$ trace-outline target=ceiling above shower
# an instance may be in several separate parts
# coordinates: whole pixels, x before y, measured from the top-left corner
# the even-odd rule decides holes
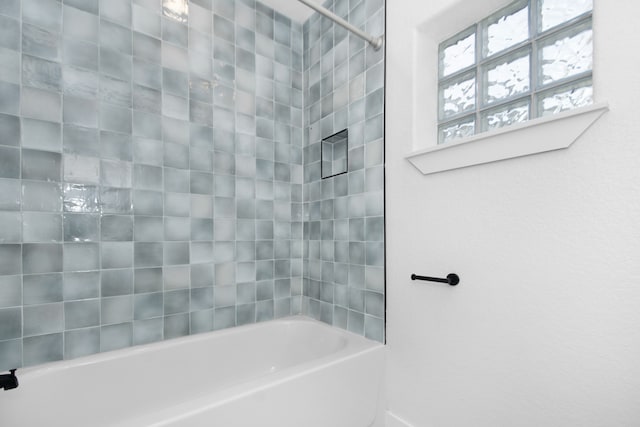
[[[312,9],[304,5],[297,0],[261,0],[261,2],[297,22],[304,23],[314,12]],[[312,0],[318,3],[322,5],[322,1],[318,0]]]

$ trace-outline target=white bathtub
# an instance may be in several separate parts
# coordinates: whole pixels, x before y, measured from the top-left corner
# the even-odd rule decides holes
[[[17,370],[20,388],[0,393],[0,424],[4,427],[71,426],[94,427],[110,426],[127,427],[162,426],[268,427],[366,427],[383,425],[381,394],[384,364],[384,346],[349,333],[303,317],[291,317],[284,319],[193,336],[61,362]]]

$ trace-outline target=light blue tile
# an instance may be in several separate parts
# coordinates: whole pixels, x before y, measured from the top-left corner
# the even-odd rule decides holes
[[[22,15],[25,22],[31,23],[55,32],[60,32],[62,28],[62,9],[61,2],[56,0],[22,0]]]
[[[46,335],[30,337],[26,337],[23,341],[23,350],[24,366],[31,366],[63,359],[63,333],[55,333]]]
[[[89,242],[99,240],[99,216],[91,214],[82,214],[66,213],[64,216],[64,238],[65,242]]]
[[[76,184],[64,184],[63,189],[63,197],[64,211],[72,213],[100,213],[100,208],[98,187],[94,185]],[[74,177],[78,177],[81,174],[74,174]],[[75,167],[75,164],[70,165]]]
[[[158,167],[142,165],[134,165],[133,178],[135,188],[151,190],[162,190],[163,172],[162,168]]]
[[[17,115],[19,111],[20,101],[20,88],[18,85],[10,83],[0,81],[0,113],[6,113],[14,115]]]
[[[99,20],[94,10],[93,12],[82,10],[82,6],[77,3],[81,3],[76,0],[76,4],[72,4],[66,3],[63,9],[63,32],[65,36],[96,43],[98,39]]]
[[[0,46],[16,51],[20,51],[20,23],[18,20],[9,18],[9,17],[0,15]],[[4,6],[5,2],[2,3]]]
[[[138,320],[133,322],[133,341],[136,345],[149,343],[159,341],[163,339],[164,319],[160,316],[159,318],[155,318],[143,320]]]
[[[134,298],[134,319],[138,320],[159,317],[163,315],[163,302],[164,298],[162,292],[152,293],[136,294]]]
[[[189,124],[187,121],[168,117],[163,117],[161,128],[162,128],[163,138],[165,142],[170,142],[187,146],[189,145]]]
[[[100,340],[100,351],[110,351],[131,346],[133,342],[133,327],[131,322],[119,324],[104,326],[101,327]]]
[[[64,308],[62,303],[54,303],[41,305],[25,306],[23,309],[23,317],[24,321],[23,328],[23,333],[25,337],[60,332],[64,330]]]
[[[99,269],[99,245],[96,243],[64,243],[64,263],[63,267],[65,272],[75,272],[95,270]],[[93,280],[90,276],[88,280]]]
[[[133,92],[133,109],[140,110],[148,113],[157,114],[161,114],[161,92],[157,90],[139,85],[134,85]]]
[[[85,356],[97,353],[100,351],[100,328],[88,328],[86,329],[82,329],[66,331],[64,335],[64,359],[70,359]]]
[[[3,81],[16,84],[20,84],[21,80],[20,63],[20,56],[19,52],[5,48],[0,47],[0,80]]]
[[[105,103],[101,103],[100,108],[100,122],[101,128],[107,130],[124,134],[132,134],[132,115],[130,109],[126,108],[115,107]],[[128,150],[132,150],[130,146]]]
[[[132,193],[130,189],[102,188],[100,199],[101,200],[103,213],[120,214],[127,214],[132,213]]]
[[[132,139],[130,133],[130,129],[131,119],[130,110],[114,107],[114,111],[105,112],[105,117],[113,121],[113,126],[122,129],[120,130],[114,128],[115,132],[110,132],[104,131],[100,132],[100,142],[101,148],[100,157],[104,159],[132,161],[133,155]],[[101,107],[104,111],[109,108],[106,104]],[[119,119],[123,122],[118,123]]]
[[[65,321],[65,329],[76,329],[94,326],[98,326],[100,322],[100,304],[98,299],[89,299],[91,300],[86,300],[66,302],[64,305]]]
[[[163,269],[159,267],[157,268],[143,268],[135,270],[134,274],[135,294],[144,293],[157,292],[162,291],[163,287],[162,274],[163,276]]]
[[[60,152],[62,148],[62,132],[60,124],[46,121],[22,118],[22,147],[38,150]]]
[[[20,150],[16,148],[6,147],[0,146],[0,178],[12,178],[16,179],[20,177]]]
[[[222,329],[231,327],[236,326],[236,306],[228,307],[219,308],[215,309],[214,314],[214,330]]]
[[[164,236],[163,219],[162,217],[147,217],[139,215],[135,216],[134,231],[134,237],[137,242],[151,242],[162,241]]]
[[[194,73],[198,74],[197,69],[202,66],[193,60],[189,61],[187,49],[167,43],[162,43],[162,65],[165,67],[185,72],[189,71],[189,65],[192,68]],[[201,55],[194,54],[192,58],[198,59]]]
[[[16,211],[20,209],[21,205],[20,185],[20,181],[16,179],[4,179],[0,178],[0,209],[7,211]]]
[[[93,298],[98,298],[100,291],[100,273],[97,271],[91,271],[87,272],[73,272],[64,274],[64,297],[65,301]]]
[[[165,240],[174,241],[186,241],[190,239],[190,222],[189,218],[184,218],[166,217],[164,221]]]
[[[5,371],[22,367],[22,351],[23,349],[22,344],[22,339],[13,339],[15,340],[0,341],[0,370]]]
[[[348,310],[343,307],[335,306],[334,305],[333,321],[333,325],[342,329],[347,329],[348,317]]]
[[[213,239],[213,222],[211,219],[201,218],[191,218],[191,240],[198,241],[209,241]]]
[[[0,308],[15,307],[22,305],[22,277],[17,275],[15,276],[0,276]]]
[[[59,32],[51,31],[39,27],[25,23],[22,26],[22,53],[52,60],[60,60],[62,52],[61,40]]]
[[[254,323],[256,316],[256,306],[255,302],[250,304],[237,305],[237,314],[236,312],[237,320],[237,325],[239,326]]]
[[[131,56],[126,55],[114,50],[102,47],[100,49],[100,71],[105,74],[115,78],[127,81],[130,81],[132,77],[132,61]]]
[[[256,321],[259,322],[266,321],[274,319],[274,304],[273,300],[265,300],[263,301],[258,301],[256,304]]]
[[[23,300],[25,305],[43,304],[63,301],[63,279],[62,274],[58,273],[53,274],[35,275],[25,275],[23,278]]]
[[[133,295],[122,295],[124,296],[119,296],[101,299],[101,322],[103,325],[108,324],[115,324],[133,321]]]
[[[161,29],[160,16],[151,12],[143,6],[141,6],[134,4],[132,8],[132,29],[138,32],[144,33],[153,37],[160,38]]]
[[[213,108],[210,104],[196,101],[192,100],[189,104],[189,118],[192,123],[195,123],[208,126],[213,126]]]
[[[157,114],[146,113],[142,111],[134,110],[133,115],[134,119],[133,124],[133,134],[135,137],[139,137],[151,140],[160,140],[162,137],[162,120],[168,120]],[[159,155],[163,151],[160,149],[157,154]],[[161,108],[161,102],[157,107]]]
[[[147,61],[145,62],[136,62],[134,66],[144,69],[146,63],[153,64],[160,64],[162,57],[162,49],[160,40],[140,33],[134,32],[133,37],[133,55],[137,61]],[[154,84],[152,87],[157,87]]]
[[[351,310],[349,310],[348,317],[348,322],[347,329],[351,332],[361,335],[364,335],[364,314]]]
[[[165,266],[163,270],[164,282],[164,287],[165,291],[170,290],[182,289],[190,287],[190,280],[189,276],[190,270],[189,266],[183,265],[181,266]]]
[[[132,188],[132,164],[128,162],[116,161],[102,160],[100,169],[101,173],[101,184],[109,187],[118,188]]]
[[[100,22],[100,42],[101,48],[105,48],[110,50],[117,51],[128,56],[132,54],[132,34],[131,29],[110,22],[103,19]]]
[[[213,195],[213,175],[209,173],[192,171],[190,175],[190,192],[193,194],[204,194]]]
[[[189,193],[190,184],[189,171],[169,168],[164,168],[164,188],[165,192]],[[169,151],[165,150],[165,161],[168,161],[168,152],[179,153],[181,152],[171,150]],[[180,159],[184,158],[180,155]]]
[[[173,19],[169,18],[162,18],[162,40],[169,43],[185,48],[187,47],[188,41],[188,31],[187,26]]]
[[[385,286],[384,268],[380,267],[367,266],[365,270],[365,283],[366,289],[370,290],[375,292],[384,293]]]
[[[191,52],[197,52],[203,56],[207,55],[211,52],[212,48],[212,41],[210,35],[205,33],[205,34],[190,28],[189,31],[189,47]],[[207,21],[206,17],[204,17],[203,21]]]
[[[105,242],[101,244],[101,253],[102,269],[121,268],[129,268],[133,266],[133,242]]]
[[[4,0],[0,5],[0,14],[16,18],[20,18],[20,0]]]
[[[187,23],[188,19],[188,0],[179,0],[175,1],[169,0],[162,0],[162,14],[167,17],[177,22],[183,23]]]
[[[98,46],[95,44],[82,41],[70,38],[65,38],[63,41],[63,57],[66,64],[84,68],[95,71],[97,71],[99,67],[99,53]]]
[[[106,270],[102,272],[101,283],[101,295],[105,297],[133,294],[133,271],[130,269],[123,269],[121,270]]]
[[[0,309],[0,341],[22,337],[22,307],[14,307],[12,308],[8,308]]]
[[[13,275],[22,273],[22,264],[21,260],[22,254],[22,249],[20,244],[0,244],[0,275]]]
[[[126,108],[132,108],[132,94],[131,83],[106,76],[102,76],[100,79],[100,97],[102,102],[116,106]]]
[[[59,91],[61,87],[62,73],[61,67],[59,63],[54,62],[27,55],[23,55],[22,60],[22,82],[26,85],[42,89],[54,91]]]
[[[0,132],[3,136],[2,140],[0,140],[0,145],[10,146],[17,147],[20,145],[21,136],[20,121],[19,117],[5,114],[0,114]]]
[[[55,92],[28,87],[22,87],[21,94],[21,112],[23,116],[31,118],[53,122],[60,122],[62,117],[62,100],[60,94]]]
[[[186,289],[182,290],[178,290],[166,292],[164,294],[164,311],[165,315],[169,315],[187,312],[189,311],[189,290]]]
[[[102,17],[126,27],[130,28],[132,19],[131,4],[131,0],[110,0],[107,2],[100,2],[100,13]]]
[[[65,4],[85,11],[97,15],[99,12],[98,4],[99,6],[99,0],[64,0]]]
[[[203,333],[208,332],[213,330],[214,326],[213,322],[214,320],[214,310],[204,310],[200,311],[190,312],[190,333],[192,334]]]
[[[164,245],[164,265],[176,265],[189,264],[189,244],[184,242],[166,242]]]
[[[368,338],[380,342],[384,343],[385,337],[385,327],[383,319],[367,315],[365,316],[364,325],[365,330],[364,335]]]
[[[163,104],[162,109],[163,115],[180,120],[189,120],[189,104],[187,99],[177,96],[167,94],[163,96]]]
[[[365,313],[374,316],[381,318],[384,317],[385,312],[384,301],[384,294],[367,291],[365,293]]]
[[[195,216],[193,210],[190,210],[190,202],[191,198],[189,194],[175,193],[165,193],[164,204],[164,210],[165,216],[180,217],[184,217]],[[204,198],[207,196],[198,196]]]
[[[180,314],[169,316],[164,317],[164,338],[167,339],[175,338],[183,336],[188,335],[190,331],[189,328],[189,313]]]
[[[134,140],[134,160],[136,163],[157,166],[163,166],[164,154],[162,148],[162,143],[161,141],[140,137],[136,137]],[[134,118],[134,123],[136,122]]]
[[[126,216],[106,215],[101,218],[101,241],[133,241],[133,216]]]
[[[163,203],[162,194],[163,193],[145,190],[135,190],[133,193],[135,203],[134,204],[134,211],[136,215],[162,216],[163,212]]]
[[[366,264],[373,266],[384,266],[384,242],[366,242]]]

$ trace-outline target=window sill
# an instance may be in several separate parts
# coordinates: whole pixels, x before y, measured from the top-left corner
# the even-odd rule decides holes
[[[547,117],[535,119],[519,124],[476,135],[453,142],[432,147],[410,153],[405,158],[425,175],[487,163],[568,148],[596,121],[609,109],[607,103],[599,103]]]

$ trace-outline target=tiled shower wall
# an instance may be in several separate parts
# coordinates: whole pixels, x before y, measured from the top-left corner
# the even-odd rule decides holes
[[[316,14],[304,25],[305,129],[304,164],[304,233],[305,239],[303,312],[322,321],[380,341],[384,341],[385,291],[384,268],[384,87],[384,49],[377,51],[356,36]],[[376,37],[385,33],[384,0],[329,0],[324,6]],[[321,180],[321,139],[348,128],[348,173]]]
[[[1,0],[0,5],[0,370],[58,360],[298,313],[302,310],[303,164],[303,39],[301,25],[252,0],[47,0]],[[381,144],[363,136],[381,132],[365,121],[364,96],[361,103],[360,172],[356,172],[361,187],[366,173],[380,174],[380,161],[365,164],[364,144]],[[371,54],[362,52],[357,66],[363,67]],[[314,201],[320,195],[310,182]],[[358,74],[362,92],[365,74]],[[318,69],[311,74],[315,83],[319,78]]]

